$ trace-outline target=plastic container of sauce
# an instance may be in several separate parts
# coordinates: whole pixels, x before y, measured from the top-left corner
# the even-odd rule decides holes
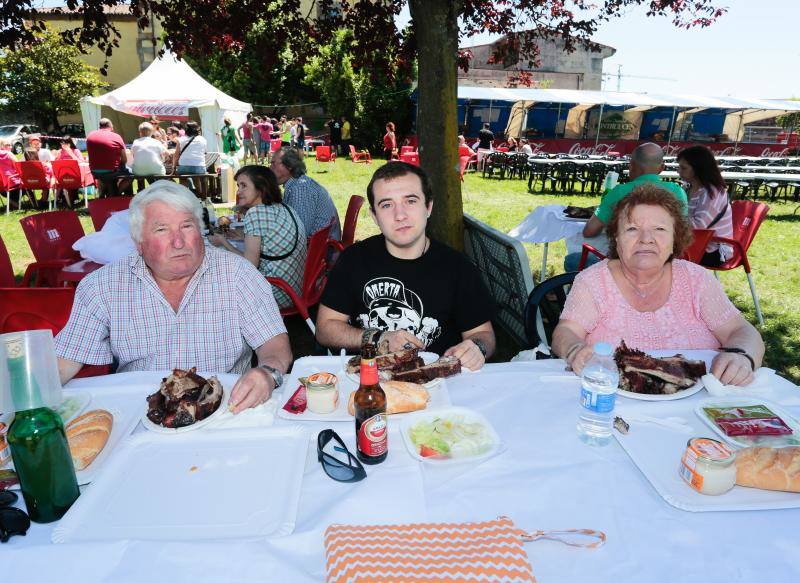
[[[682,478],[695,490],[702,494],[711,495],[721,495],[732,489],[736,481],[735,453],[720,441],[709,438],[692,438],[688,442],[680,464],[679,471]]]
[[[331,413],[336,410],[339,398],[338,379],[334,374],[325,372],[319,372],[311,375],[302,381],[306,388],[307,402],[307,407],[309,411],[319,414],[326,414]]]

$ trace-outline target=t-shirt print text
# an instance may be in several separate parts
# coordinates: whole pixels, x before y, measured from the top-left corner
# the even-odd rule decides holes
[[[418,294],[406,287],[403,282],[394,278],[386,277],[378,277],[367,282],[363,287],[362,300],[367,312],[358,315],[358,321],[363,328],[375,328],[388,331],[406,330],[413,333],[427,348],[441,333],[441,328],[437,319],[424,316],[424,307]]]

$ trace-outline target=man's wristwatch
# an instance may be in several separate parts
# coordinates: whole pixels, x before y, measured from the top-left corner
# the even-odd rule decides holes
[[[482,354],[484,358],[485,360],[487,355],[487,350],[485,345],[482,341],[478,339],[470,338],[470,339],[478,348]]]
[[[274,389],[279,388],[283,383],[283,373],[277,369],[271,366],[264,364],[257,366],[271,375],[275,383]]]

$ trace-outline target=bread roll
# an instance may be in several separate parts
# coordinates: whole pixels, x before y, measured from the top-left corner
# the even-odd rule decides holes
[[[429,397],[427,389],[420,384],[397,381],[385,381],[380,383],[386,395],[387,401],[387,414],[392,414],[410,412],[426,408]],[[350,415],[354,415],[354,391],[349,395],[348,410]]]
[[[792,492],[800,492],[800,445],[782,448],[760,447],[747,448],[737,452],[736,460],[737,474],[736,483],[743,486],[771,490],[776,490]]]
[[[90,465],[105,446],[111,432],[113,424],[113,415],[106,410],[94,410],[80,416],[68,424],[66,433],[73,461],[76,471],[81,471]]]

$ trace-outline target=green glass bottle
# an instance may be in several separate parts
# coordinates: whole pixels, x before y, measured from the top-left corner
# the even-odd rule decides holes
[[[7,434],[7,439],[28,513],[32,521],[46,523],[60,519],[80,495],[74,468],[61,416],[48,407],[40,406],[42,401],[40,391],[34,375],[27,371],[24,354],[18,356],[10,354],[7,360],[12,398],[16,404],[24,403],[32,407],[17,412]]]

